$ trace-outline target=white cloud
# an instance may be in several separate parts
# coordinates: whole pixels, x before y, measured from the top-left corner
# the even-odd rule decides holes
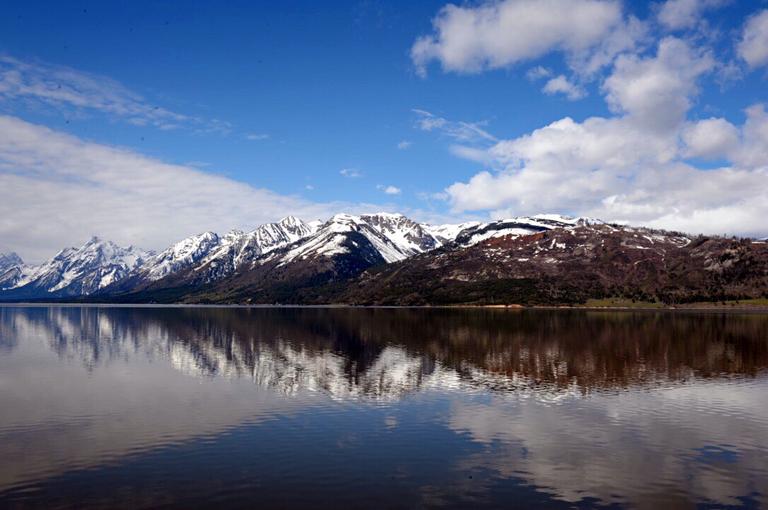
[[[719,118],[711,118],[687,124],[683,129],[681,135],[684,145],[684,156],[691,158],[716,159],[727,157],[732,154],[735,148],[739,146],[739,132],[736,127],[725,119]]]
[[[397,148],[400,150],[406,150],[411,147],[412,143],[411,141],[406,140],[402,140],[397,144]]]
[[[755,68],[768,64],[768,8],[751,17],[746,23],[737,49],[740,57],[749,64],[750,67]]]
[[[660,23],[668,29],[675,30],[693,28],[702,22],[702,14],[704,10],[722,5],[725,0],[668,0],[660,6],[657,16]]]
[[[386,186],[382,185],[377,185],[377,189],[382,191],[386,194],[391,195],[397,195],[401,194],[401,189],[397,187],[390,185]]]
[[[327,217],[340,210],[375,210],[379,207],[342,203],[317,204],[297,197],[282,195],[227,178],[209,174],[187,166],[168,164],[126,149],[93,143],[9,116],[0,116],[0,251],[16,250],[28,261],[39,261],[50,256],[63,247],[83,242],[95,234],[122,244],[135,244],[146,248],[161,249],[180,238],[206,230],[225,231],[234,228],[251,228],[261,223],[276,220],[288,214],[306,218]]]
[[[667,37],[659,42],[657,54],[653,57],[644,58],[633,55],[622,55],[617,60],[612,74],[605,81],[604,88],[608,105],[615,113],[624,113],[650,130],[666,129],[679,125],[690,107],[691,96],[697,91],[696,80],[699,76],[713,69],[715,64],[711,56],[693,48],[683,40],[672,37]]]
[[[577,85],[571,82],[563,75],[560,75],[547,81],[542,90],[547,94],[551,95],[558,94],[563,94],[570,100],[577,100],[583,98],[586,94],[585,90]]]
[[[613,0],[504,0],[485,2],[476,6],[459,6],[450,4],[442,8],[433,20],[434,34],[419,37],[411,48],[411,57],[418,72],[424,76],[428,64],[434,60],[439,61],[445,71],[469,73],[508,67],[517,63],[539,57],[551,51],[563,51],[573,66],[591,72],[597,67],[610,63],[612,56],[634,45],[640,29],[634,20],[624,21],[621,3]]]
[[[737,149],[733,152],[730,159],[738,165],[748,168],[768,167],[768,115],[763,104],[756,104],[746,109],[747,119],[741,130],[741,142]]]
[[[357,178],[362,177],[362,173],[357,169],[353,168],[344,168],[339,171],[340,175],[341,175],[347,178]]]
[[[246,140],[257,141],[261,141],[265,140],[270,139],[270,135],[266,133],[250,133],[245,135]]]
[[[615,117],[591,117],[580,123],[566,117],[520,137],[502,141],[466,154],[470,159],[481,160],[483,151],[496,171],[481,171],[466,182],[458,182],[445,189],[454,212],[488,210],[493,217],[548,211],[586,215],[611,220],[698,232],[764,235],[768,229],[763,220],[768,212],[768,117],[762,104],[747,109],[747,123],[737,128],[721,118],[692,122],[685,119],[697,91],[697,79],[714,69],[711,57],[679,39],[667,38],[660,42],[655,57],[622,56],[616,61],[613,73],[602,86]],[[731,164],[718,169],[700,170],[684,161],[691,157],[716,159],[726,156]]]

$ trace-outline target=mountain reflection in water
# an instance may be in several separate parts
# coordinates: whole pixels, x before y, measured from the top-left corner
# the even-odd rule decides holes
[[[257,493],[262,506],[326,506],[330,502],[363,507],[464,506],[468,504],[502,506],[511,500],[546,506],[614,504],[645,507],[707,505],[755,506],[768,503],[768,439],[768,316],[756,314],[643,313],[462,309],[0,307],[0,505],[104,507],[204,506],[215,496],[226,506],[248,506]],[[135,496],[114,501],[109,493],[129,488]],[[362,469],[331,468],[356,462]],[[233,469],[244,478],[229,478]]]

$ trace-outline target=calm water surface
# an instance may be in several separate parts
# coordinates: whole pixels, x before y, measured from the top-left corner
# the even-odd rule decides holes
[[[26,307],[0,307],[0,508],[371,508],[562,507],[707,508],[768,506],[768,315],[752,314],[634,313],[572,311]]]

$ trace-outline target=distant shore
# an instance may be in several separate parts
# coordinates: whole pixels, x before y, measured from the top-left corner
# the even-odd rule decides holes
[[[518,304],[500,305],[477,305],[478,307],[491,308],[520,309],[565,309],[586,310],[647,311],[668,311],[678,310],[701,311],[744,311],[768,313],[768,299],[758,299],[730,300],[714,302],[697,302],[673,304],[668,304],[656,302],[624,300],[620,299],[605,299],[603,300],[589,300],[584,304],[562,305],[522,305]]]
[[[583,304],[543,305],[503,304],[461,304],[439,305],[359,305],[338,303],[318,304],[279,304],[211,303],[114,303],[49,301],[13,302],[0,302],[0,307],[32,306],[37,307],[150,308],[353,308],[392,308],[431,309],[481,309],[526,310],[572,310],[595,311],[687,311],[734,312],[768,313],[768,299],[757,299],[714,302],[696,302],[680,304],[671,304],[613,299],[611,300],[590,300]]]

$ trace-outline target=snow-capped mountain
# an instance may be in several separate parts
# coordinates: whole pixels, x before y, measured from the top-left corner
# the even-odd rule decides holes
[[[440,246],[442,242],[435,237],[422,225],[400,214],[378,213],[363,215],[337,214],[319,227],[316,232],[301,243],[296,243],[288,253],[278,254],[284,264],[295,260],[312,258],[319,255],[330,256],[346,253],[360,247],[349,241],[350,234],[358,234],[367,240],[386,263],[398,261]]]
[[[449,224],[437,225],[423,224],[422,227],[438,241],[442,245],[453,241],[463,231],[469,229],[473,229],[483,224],[477,221],[471,221],[458,224]]]
[[[140,276],[151,281],[159,280],[167,275],[197,264],[201,261],[220,245],[221,239],[219,235],[213,232],[205,232],[184,239],[153,257],[137,269]]]
[[[36,266],[16,266],[5,272],[0,279],[0,289],[21,297],[37,297],[41,295],[62,296],[88,295],[124,278],[134,269],[140,266],[153,254],[132,246],[121,247],[112,242],[93,237],[80,248],[64,248],[49,261]]]
[[[264,225],[251,232],[232,231],[222,237],[212,233],[185,240],[161,253],[116,286],[106,289],[106,293],[119,293],[132,300],[131,295],[141,295],[143,299],[155,299],[158,295],[179,297],[209,293],[234,295],[232,299],[251,299],[246,294],[276,301],[295,300],[294,290],[352,278],[372,266],[394,262],[434,249],[450,241],[445,235],[433,235],[428,228],[443,232],[459,232],[456,226],[427,227],[400,214],[379,213],[359,215],[338,214],[324,222],[306,223],[294,217],[288,217],[276,223]]]
[[[400,214],[379,213],[360,215],[338,214],[324,222],[319,221],[308,223],[290,215],[278,222],[263,225],[250,232],[234,230],[222,236],[209,232],[183,240],[150,260],[127,279],[108,291],[130,292],[138,289],[187,288],[203,285],[210,285],[228,278],[253,279],[273,278],[272,270],[278,268],[294,277],[297,272],[306,275],[329,271],[336,277],[350,277],[373,265],[398,261],[435,248],[450,240],[444,235],[433,235],[427,227]],[[450,225],[435,228],[442,232],[456,232],[462,230]]]
[[[208,282],[220,279],[230,275],[240,268],[253,263],[259,258],[273,251],[307,237],[315,232],[318,227],[318,222],[307,223],[293,216],[289,216],[277,222],[263,225],[251,232],[232,231],[223,237],[221,243],[195,269],[196,279]]]
[[[24,265],[23,260],[14,252],[6,254],[0,252],[0,275],[2,275],[7,271],[15,267],[19,267]]]
[[[167,277],[175,280],[183,276],[190,283],[209,283],[230,275],[238,269],[272,251],[301,239],[314,232],[317,223],[309,224],[291,215],[277,222],[262,225],[250,232],[232,230],[222,236],[212,232],[205,232],[182,240],[148,260],[145,264],[137,268],[133,273],[121,286],[125,289],[155,282]]]
[[[591,223],[603,223],[598,220],[594,220],[587,218],[573,218],[565,216],[549,214],[542,214],[530,217],[517,217],[499,220],[487,223],[477,223],[469,226],[456,233],[453,238],[459,245],[467,247],[489,239],[510,236],[514,237],[533,234],[557,228],[565,229],[574,228],[580,225],[585,225]]]
[[[0,262],[0,293],[4,296],[31,298],[132,292],[143,288],[190,287],[212,284],[230,278],[248,279],[248,273],[260,268],[261,279],[270,279],[270,272],[280,267],[282,278],[294,278],[297,273],[306,278],[322,273],[328,278],[348,278],[372,266],[400,261],[456,241],[465,247],[493,237],[528,234],[548,229],[576,225],[579,220],[556,216],[540,216],[529,218],[516,218],[488,223],[471,222],[459,224],[431,225],[418,223],[401,214],[378,213],[360,215],[338,214],[325,221],[305,222],[292,216],[259,227],[249,232],[233,230],[223,235],[212,232],[204,232],[184,239],[155,255],[133,247],[125,248],[94,238],[79,249],[67,248],[40,266],[25,266],[16,254],[4,255]]]
[[[142,295],[141,299],[156,299],[159,291],[165,293],[163,299],[176,299],[193,294],[189,299],[221,299],[225,294],[230,300],[268,302],[300,302],[296,292],[308,292],[315,287],[354,278],[372,267],[399,262],[441,247],[450,250],[464,249],[498,238],[517,238],[554,230],[570,230],[602,221],[553,215],[514,218],[483,223],[473,222],[458,224],[432,225],[419,223],[401,214],[377,213],[357,215],[338,214],[325,221],[305,222],[293,216],[261,226],[249,232],[233,230],[223,235],[212,232],[205,232],[182,240],[156,255],[132,247],[122,248],[95,238],[79,249],[67,248],[46,263],[32,267],[24,266],[18,257],[4,256],[5,269],[0,272],[0,298],[27,298],[87,295],[97,292],[102,296],[121,296]]]

